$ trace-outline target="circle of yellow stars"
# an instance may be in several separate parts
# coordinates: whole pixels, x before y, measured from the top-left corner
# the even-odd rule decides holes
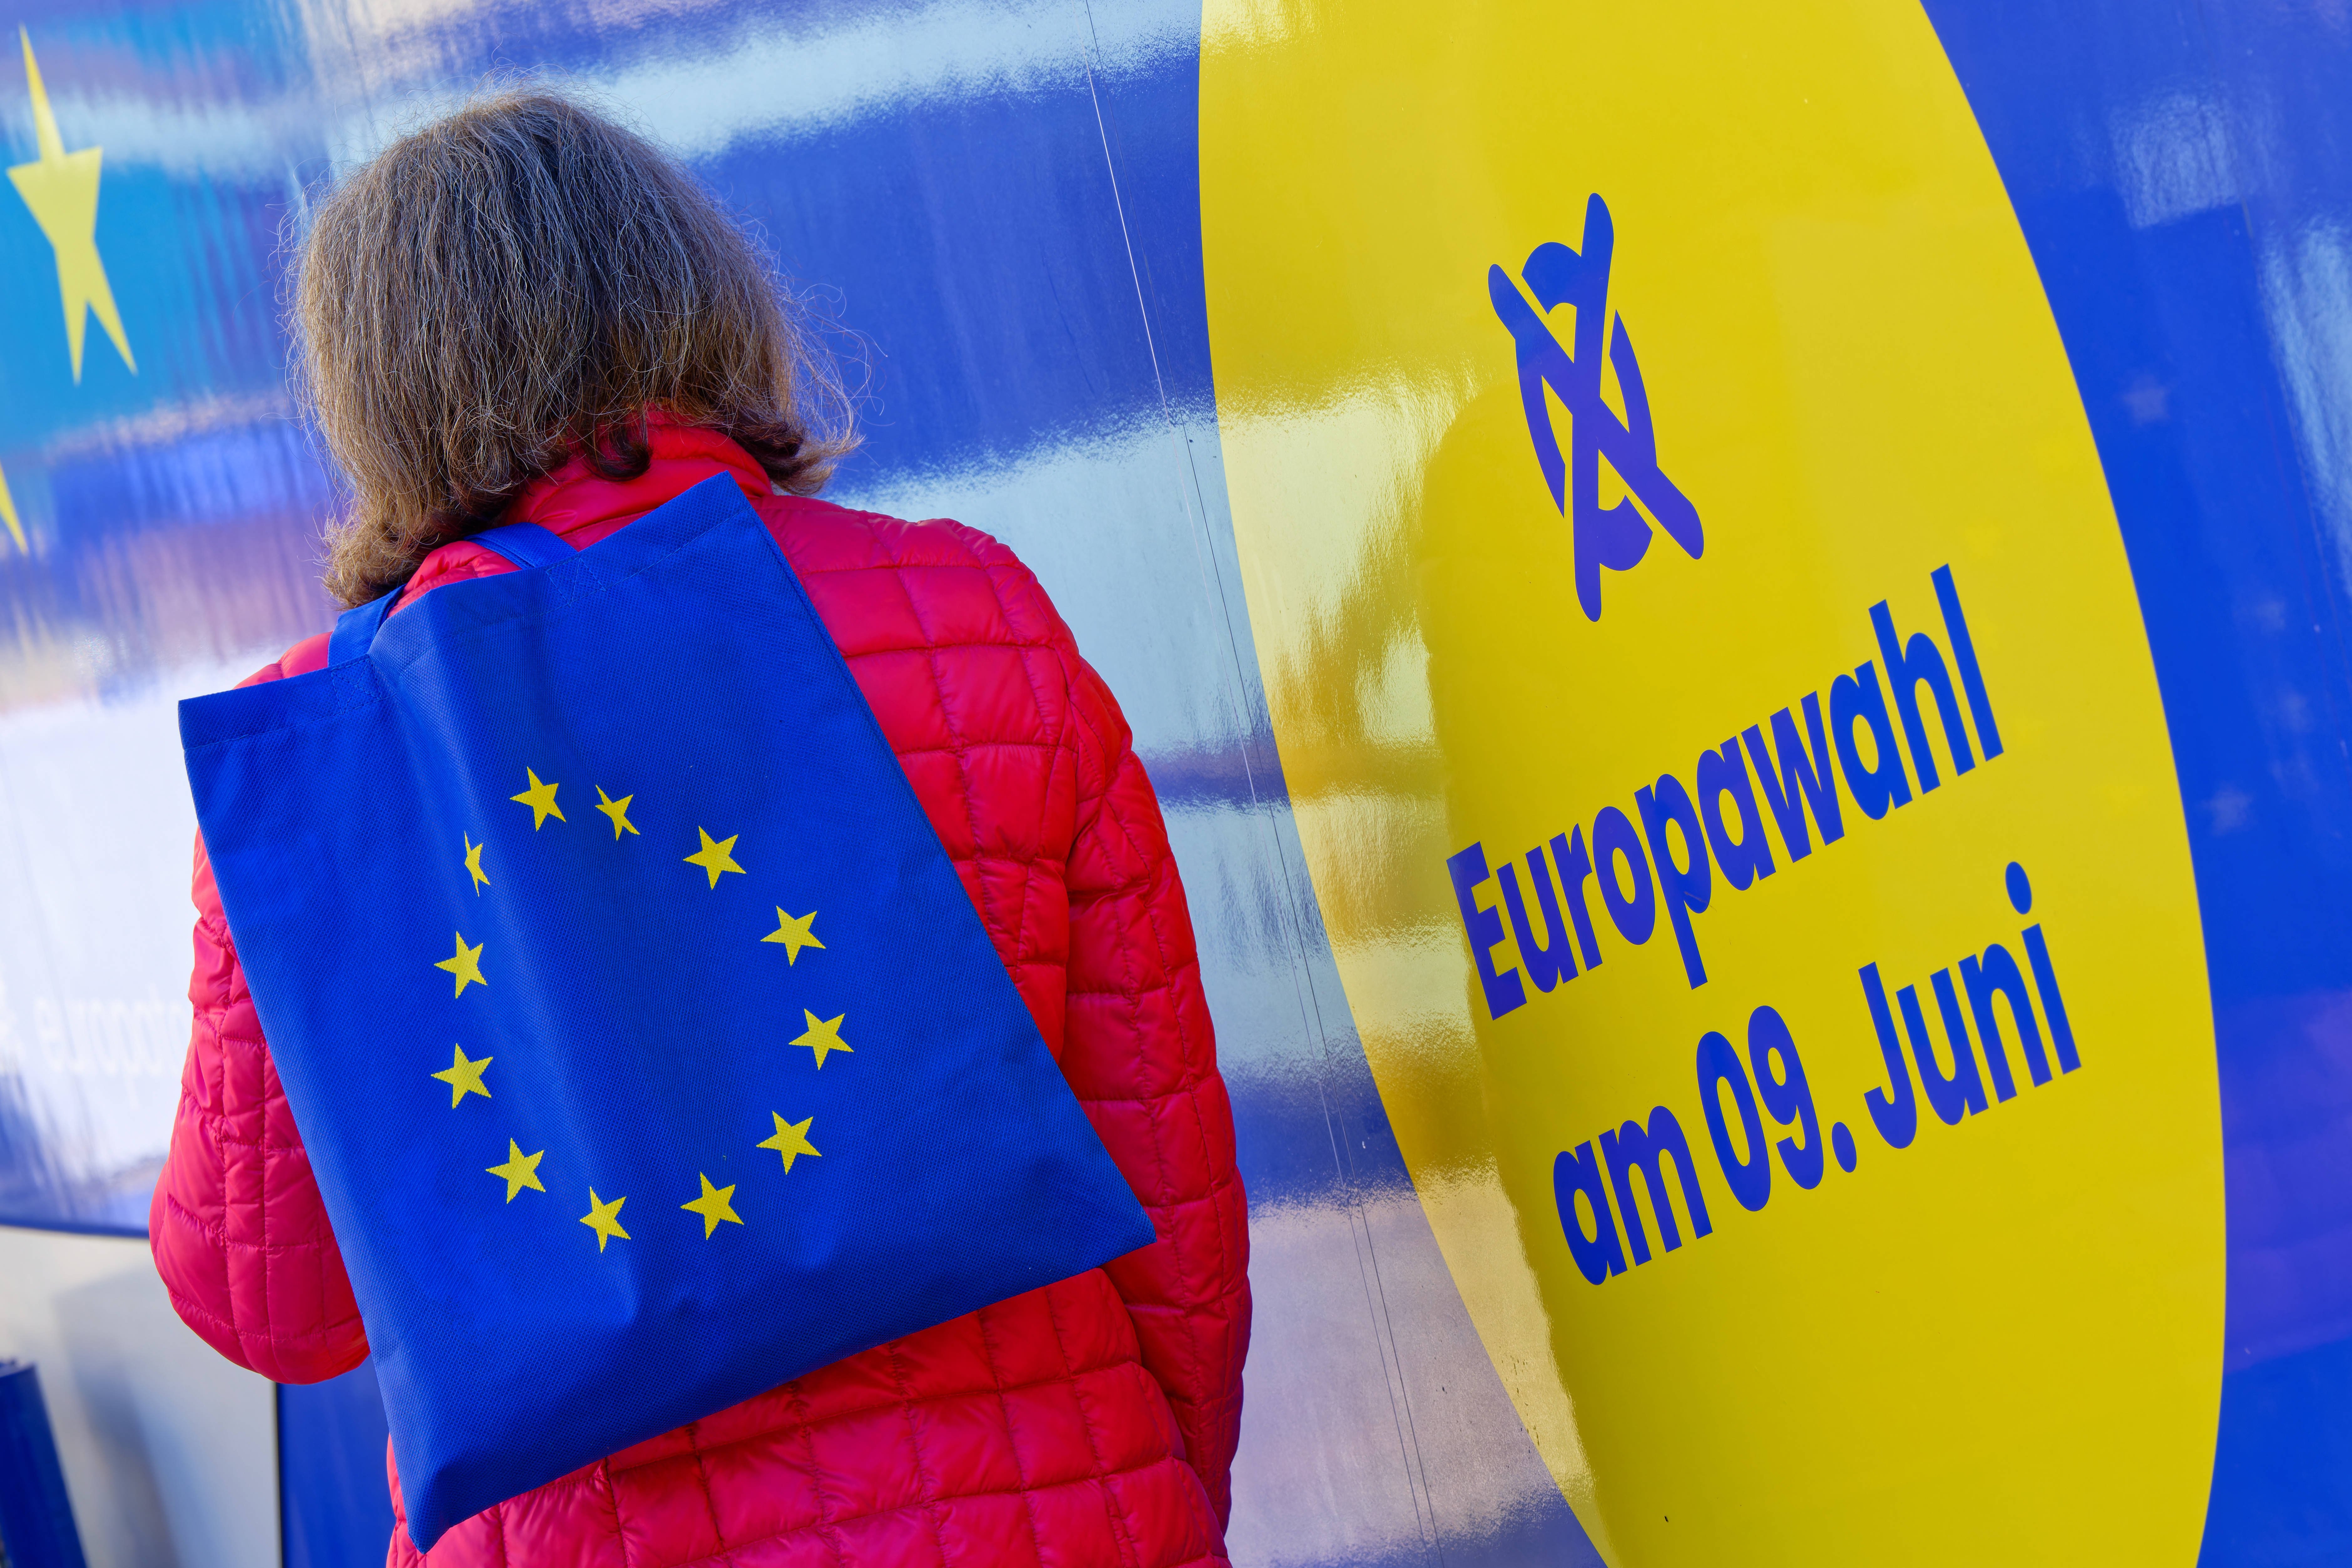
[[[484,1077],[494,1058],[468,1058],[462,1044],[456,1044],[451,1065],[428,1076],[449,1086],[453,1111],[469,1096],[493,1099]],[[526,1153],[510,1136],[505,1162],[484,1169],[506,1184],[505,1202],[510,1205],[522,1191],[548,1192],[538,1173],[545,1151]],[[724,1223],[744,1225],[731,1204],[738,1185],[715,1186],[705,1173],[698,1172],[700,1194],[678,1206],[702,1218],[706,1240]],[[707,873],[707,887],[715,890],[723,873],[749,875],[733,856],[740,834],[718,840],[698,825],[698,849],[681,859]],[[800,1156],[823,1157],[809,1137],[814,1116],[792,1123],[772,1110],[772,1134],[755,1147],[777,1152],[787,1173]],[[797,916],[776,905],[777,929],[758,940],[784,946],[787,966],[796,966],[802,950],[826,948],[813,930],[818,911]],[[461,998],[469,985],[489,986],[480,963],[486,942],[468,943],[461,931],[455,934],[453,954],[433,965],[453,977],[453,997]],[[830,1053],[856,1054],[840,1035],[846,1014],[824,1019],[803,1008],[804,1030],[790,1043],[811,1049],[819,1070]],[[527,788],[509,797],[530,810],[533,833],[551,819],[566,822],[557,799],[561,781],[546,781],[526,767]],[[594,1233],[600,1255],[612,1239],[632,1239],[618,1217],[627,1194],[606,1201],[590,1187],[590,1211],[578,1221]],[[613,798],[598,784],[596,809],[611,822],[616,845],[625,836],[642,836],[626,816],[635,795]],[[481,864],[486,844],[476,844],[468,834],[462,836],[464,873],[475,896],[492,882]]]

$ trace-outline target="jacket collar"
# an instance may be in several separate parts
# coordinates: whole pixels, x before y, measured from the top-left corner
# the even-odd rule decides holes
[[[614,480],[598,476],[581,457],[531,482],[510,504],[503,521],[534,522],[583,548],[702,481],[723,472],[733,476],[748,498],[772,497],[775,489],[758,462],[730,437],[711,429],[679,426],[660,413],[648,415],[650,459],[646,471],[634,479]]]

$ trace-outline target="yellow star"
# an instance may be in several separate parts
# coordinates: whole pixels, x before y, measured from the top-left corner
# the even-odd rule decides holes
[[[503,1178],[509,1184],[505,1200],[509,1204],[524,1186],[542,1193],[546,1191],[536,1174],[537,1166],[544,1156],[544,1151],[527,1155],[523,1154],[515,1142],[509,1138],[509,1150],[507,1163],[487,1168],[487,1173]]]
[[[454,1047],[454,1061],[450,1068],[429,1075],[451,1085],[451,1105],[454,1109],[469,1091],[488,1099],[491,1095],[482,1082],[483,1071],[493,1058],[486,1058],[468,1060],[460,1045]]]
[[[762,942],[781,942],[787,946],[788,967],[796,963],[797,953],[804,946],[824,949],[825,944],[813,935],[812,927],[816,911],[802,917],[790,917],[782,907],[777,907],[776,912],[780,922],[777,931],[761,938]]]
[[[592,1187],[591,1192],[592,1211],[579,1221],[592,1227],[598,1234],[598,1249],[601,1254],[609,1239],[615,1237],[630,1240],[628,1234],[621,1226],[617,1218],[618,1212],[626,1200],[625,1196],[614,1200],[609,1204],[602,1203]]]
[[[772,1137],[756,1145],[761,1149],[774,1150],[781,1154],[785,1171],[789,1172],[800,1153],[821,1158],[821,1153],[807,1140],[807,1131],[814,1118],[805,1119],[796,1124],[787,1123],[780,1114],[771,1112],[776,1128]]]
[[[838,1031],[846,1014],[821,1022],[814,1014],[804,1009],[803,1014],[807,1026],[805,1032],[793,1040],[791,1044],[810,1047],[815,1052],[815,1065],[820,1070],[828,1050],[854,1054],[853,1049],[841,1040]]]
[[[702,1192],[698,1199],[680,1205],[683,1209],[698,1214],[704,1220],[706,1240],[715,1232],[716,1226],[721,1220],[740,1225],[742,1221],[733,1211],[729,1201],[736,1189],[734,1185],[716,1189],[706,1176],[698,1173]]]
[[[540,781],[534,771],[526,768],[530,788],[509,798],[531,807],[534,816],[534,831],[539,828],[550,815],[560,820],[566,820],[554,800],[560,784]]]
[[[0,473],[0,520],[5,521],[18,549],[28,553],[29,550],[16,505],[9,491],[4,471]]]
[[[732,836],[722,841],[714,841],[706,830],[697,827],[702,846],[698,852],[683,858],[706,869],[709,874],[710,887],[715,889],[721,872],[743,873],[743,868],[732,859],[731,851],[740,835]]]
[[[485,846],[473,844],[468,835],[460,834],[466,847],[465,866],[478,896],[480,887],[488,885],[489,880],[480,867],[480,856]]]
[[[639,831],[625,818],[625,813],[634,797],[632,794],[614,802],[606,796],[601,786],[596,786],[600,803],[595,809],[604,813],[613,821],[616,843],[624,831],[634,835]]]
[[[95,240],[102,149],[92,146],[68,154],[26,30],[19,26],[40,157],[37,161],[11,167],[8,175],[54,250],[74,381],[80,379],[87,314],[94,312],[122,359],[135,375],[136,367]]]
[[[435,967],[451,973],[456,979],[453,995],[460,995],[467,984],[488,984],[478,964],[483,944],[466,947],[461,932],[456,935],[456,951],[451,958],[436,963]]]

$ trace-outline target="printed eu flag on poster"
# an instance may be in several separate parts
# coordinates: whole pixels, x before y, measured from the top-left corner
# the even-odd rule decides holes
[[[717,478],[580,553],[534,528],[484,536],[526,570],[438,589],[389,619],[381,603],[346,615],[327,669],[183,704],[182,734],[199,816],[234,939],[352,1280],[383,1384],[411,1532],[420,1549],[478,1510],[854,1352],[1090,1268],[1151,1240],[1150,1226],[1058,1072],[954,870],[799,583],[731,480]]]

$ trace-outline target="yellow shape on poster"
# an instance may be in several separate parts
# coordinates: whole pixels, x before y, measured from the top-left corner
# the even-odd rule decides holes
[[[0,521],[5,522],[13,540],[20,552],[30,552],[16,506],[7,485],[5,471],[0,471]]]
[[[136,367],[96,243],[95,233],[103,149],[94,146],[67,153],[26,31],[19,27],[39,155],[36,161],[10,167],[9,177],[54,251],[74,382],[80,381],[87,317],[93,312],[127,366],[136,374]]]
[[[1201,83],[1202,225],[1219,425],[1249,612],[1299,834],[1356,1026],[1450,1272],[1538,1449],[1612,1565],[2194,1563],[2208,1492],[2221,1371],[2224,1217],[2214,1040],[2187,836],[2154,673],[2116,522],[2058,332],[1998,173],[1925,16],[1859,0],[1662,7],[1208,0]],[[1776,755],[1778,710],[1803,735],[1807,693],[1853,737],[1853,774],[1910,793],[1866,814],[1839,758],[1843,833],[1798,858],[1753,779],[1773,873],[1714,882],[1685,940],[1655,885],[1644,941],[1629,856],[1614,854],[1622,923],[1589,875],[1564,888],[1597,929],[1570,976],[1535,972],[1570,945],[1532,881],[1601,840],[1653,847],[1636,792],[1696,788],[1703,749],[1746,770],[1748,727]],[[2036,1083],[2008,998],[1995,1006],[2012,1085],[1945,1124],[1911,1065],[1912,1136],[1883,1132],[1865,1095],[1895,1096],[1861,971],[1874,964],[1897,1031],[1909,998],[1949,1065],[1938,972],[1980,1052],[1960,960],[2011,954],[2051,1073]],[[1802,1186],[1770,1145],[1807,1134],[1766,1117],[1759,1148],[1718,1079],[1727,1154],[1717,1154],[1698,1082],[1709,1058],[1759,1093],[1749,1053],[1764,1006],[1784,1020],[1810,1081],[1817,1182]],[[1678,1189],[1666,1215],[1635,1165],[1597,1178],[1621,1271],[1609,1272],[1590,1193],[1569,1200],[1600,1284],[1567,1240],[1554,1176],[1563,1153],[1604,1167],[1660,1106],[1679,1121],[1707,1225]],[[1541,428],[1560,441],[1564,492],[1593,430],[1643,430],[1702,527],[1685,547],[1638,438],[1595,460],[1589,521],[1624,501],[1615,562],[1579,581],[1573,496],[1557,501],[1537,454]],[[1614,227],[1605,307],[1594,308],[1589,398],[1562,375],[1523,402],[1517,343],[1587,341],[1558,286],[1596,246],[1595,195]],[[1940,780],[1926,790],[1870,611],[1883,603],[1901,638],[1925,636],[1955,688],[1948,722],[1929,684],[1910,687]],[[2042,939],[2081,1066],[2063,1072],[2026,928]],[[1875,662],[1890,719],[1878,729],[1833,682]],[[1763,1159],[1774,1181],[1754,1211],[1735,1199],[1725,1161]],[[1973,645],[1964,660],[1935,574],[1945,568]],[[1534,942],[1517,936],[1498,870],[1511,866]]]

